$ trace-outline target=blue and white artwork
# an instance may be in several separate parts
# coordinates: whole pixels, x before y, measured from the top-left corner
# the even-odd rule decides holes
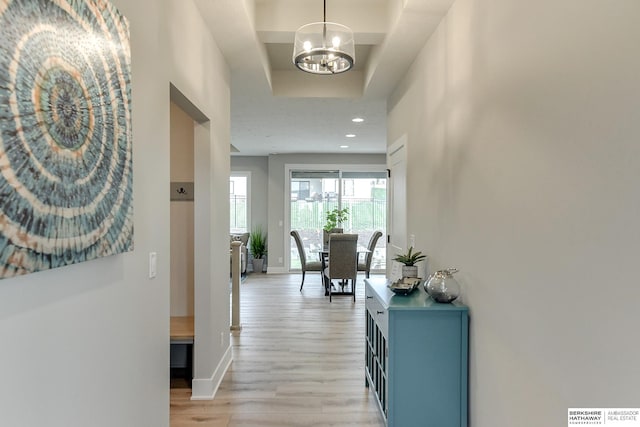
[[[132,156],[129,28],[127,20],[107,0],[0,0],[0,279],[58,267],[133,250]]]

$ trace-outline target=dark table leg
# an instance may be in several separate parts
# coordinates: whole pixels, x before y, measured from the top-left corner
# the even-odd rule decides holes
[[[328,252],[321,251],[319,254],[321,265],[321,270],[322,268],[321,275],[322,273],[323,282],[325,290],[325,296],[329,296],[329,286],[331,286],[331,283],[327,276],[324,273],[325,270],[327,266],[327,262]]]
[[[192,387],[193,373],[193,344],[186,344],[187,359],[185,371],[185,378],[189,387]]]

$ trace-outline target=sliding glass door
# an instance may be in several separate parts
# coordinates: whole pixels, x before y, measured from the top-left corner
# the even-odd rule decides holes
[[[342,224],[345,233],[358,233],[358,245],[367,246],[371,235],[378,230],[386,236],[386,171],[330,170],[290,170],[290,205],[289,220],[291,230],[296,230],[300,233],[308,260],[317,260],[318,251],[322,249],[322,230],[326,220],[326,212],[336,208],[349,210],[348,222]],[[385,270],[386,244],[384,239],[380,239],[374,253],[371,270]],[[290,238],[290,270],[300,269],[300,260],[295,242]]]

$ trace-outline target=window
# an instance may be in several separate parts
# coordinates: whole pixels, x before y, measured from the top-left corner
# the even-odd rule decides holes
[[[310,197],[310,181],[291,181],[291,200],[304,200]]]
[[[244,233],[249,231],[249,180],[250,176],[248,172],[246,173],[234,172],[230,178],[230,233]]]
[[[343,196],[347,197],[348,196],[354,197],[355,196],[354,191],[354,180],[352,179],[343,179]]]

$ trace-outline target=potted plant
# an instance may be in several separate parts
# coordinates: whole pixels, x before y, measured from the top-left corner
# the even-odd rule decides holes
[[[425,255],[420,251],[413,252],[413,247],[409,247],[408,252],[403,254],[397,254],[393,260],[399,262],[403,264],[402,271],[402,277],[418,277],[417,272],[418,267],[415,264],[425,259],[427,255]]]
[[[253,267],[253,272],[262,272],[264,263],[264,257],[267,253],[267,238],[266,233],[263,233],[261,225],[253,226],[249,239],[249,244],[251,253],[253,257],[252,261]]]
[[[330,232],[335,228],[336,228],[344,222],[347,221],[349,212],[347,208],[340,209],[336,208],[326,212],[326,223],[323,228],[326,232]]]
[[[323,242],[324,246],[327,246],[329,241],[329,235],[334,229],[339,228],[340,225],[348,219],[348,208],[339,209],[335,208],[326,212],[326,222],[323,228]]]

